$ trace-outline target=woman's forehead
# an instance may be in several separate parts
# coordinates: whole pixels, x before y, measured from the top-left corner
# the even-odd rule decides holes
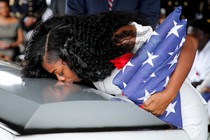
[[[45,59],[44,59],[42,63],[43,68],[49,72],[49,73],[53,73],[55,70],[60,69],[63,65],[62,66],[62,61],[60,58],[58,61],[54,62],[50,62]]]

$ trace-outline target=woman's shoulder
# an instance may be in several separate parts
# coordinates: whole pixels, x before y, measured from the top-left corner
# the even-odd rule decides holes
[[[7,19],[3,20],[2,19],[0,23],[3,25],[8,25],[15,24],[19,24],[19,20],[17,18],[13,17],[8,17]]]
[[[18,23],[20,21],[18,19],[14,17],[10,17],[9,22],[12,23]]]
[[[185,45],[191,46],[191,48],[194,48],[196,50],[198,46],[198,42],[199,43],[197,38],[195,36],[191,35],[187,35],[186,38]]]
[[[21,25],[20,24],[20,23],[18,19],[11,17],[12,18],[8,18],[8,19],[3,21],[3,20],[0,21],[0,25],[4,27],[8,27]]]

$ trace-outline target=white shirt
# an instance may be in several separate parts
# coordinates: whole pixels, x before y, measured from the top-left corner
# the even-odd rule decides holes
[[[198,90],[201,94],[202,92],[202,90],[205,86],[210,87],[210,71],[202,83],[195,88]]]
[[[190,72],[188,76],[191,81],[194,82],[198,82],[205,79],[205,78],[210,71],[210,40],[209,40],[203,49],[199,53],[197,50],[196,55],[196,56],[192,67]]]

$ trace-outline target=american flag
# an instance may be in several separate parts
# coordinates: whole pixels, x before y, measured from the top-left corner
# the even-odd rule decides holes
[[[164,90],[177,64],[180,51],[182,47],[185,40],[186,32],[186,27],[187,21],[184,19],[180,20],[180,18],[182,7],[178,6],[170,15],[169,14],[162,24],[158,26],[151,36],[130,60],[121,70],[116,76],[112,82],[120,88],[121,88],[124,95],[129,99],[133,101],[136,105],[141,106],[142,103],[153,94],[160,91]],[[166,110],[164,114],[158,117],[162,120],[170,124],[179,128],[182,128],[182,122],[180,100],[180,93],[178,93],[176,98],[170,103]]]

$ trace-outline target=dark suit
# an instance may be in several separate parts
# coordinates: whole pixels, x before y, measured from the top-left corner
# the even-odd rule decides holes
[[[65,14],[66,1],[65,3],[66,0],[51,0],[50,9],[51,7],[54,16],[61,16]]]
[[[113,7],[113,11],[125,11],[136,12],[140,13],[141,17],[153,27],[153,30],[156,26],[158,21],[160,9],[160,0],[114,0]],[[109,11],[108,6],[108,1],[106,0],[67,0],[67,14],[92,14],[102,12]]]

